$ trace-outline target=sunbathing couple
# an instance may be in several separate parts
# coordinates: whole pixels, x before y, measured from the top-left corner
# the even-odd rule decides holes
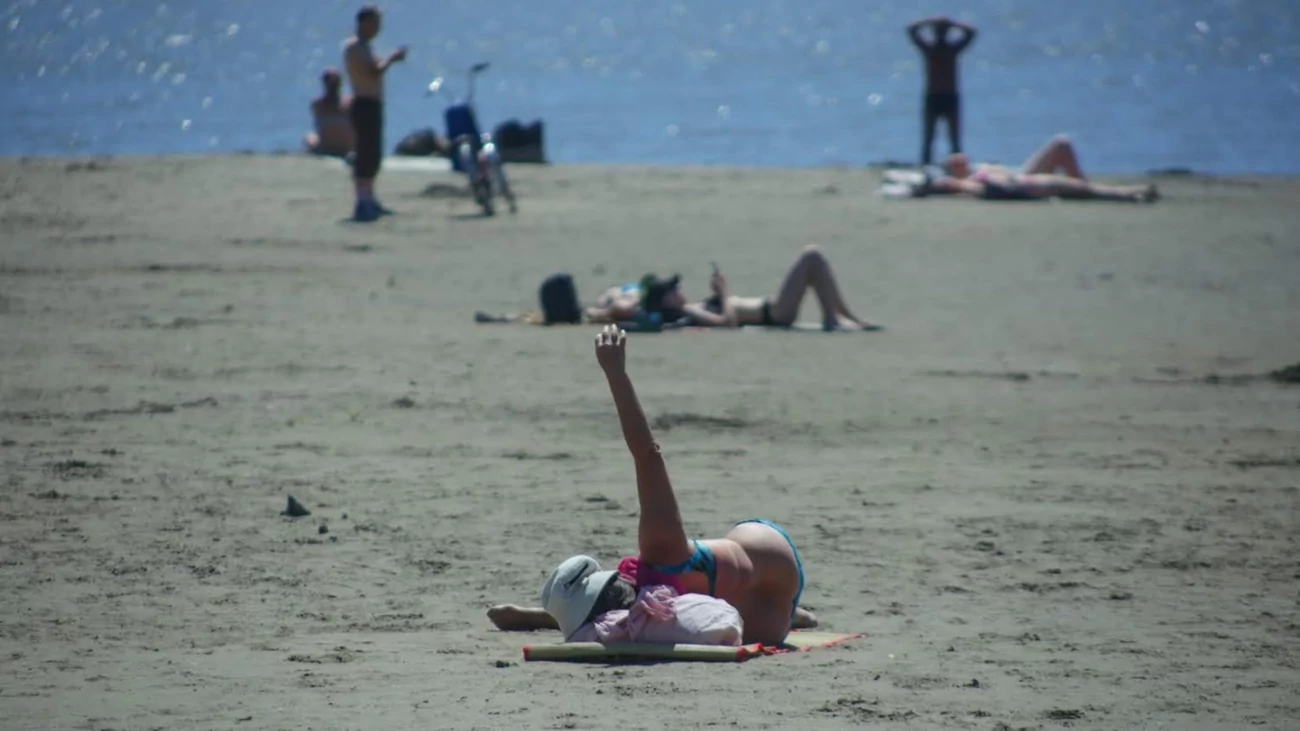
[[[816,626],[816,618],[798,605],[805,585],[803,562],[790,536],[776,523],[759,519],[740,521],[722,539],[688,540],[665,463],[625,367],[626,333],[614,325],[606,325],[595,339],[596,358],[605,373],[635,470],[639,507],[638,556],[623,559],[616,570],[602,570],[593,558],[578,555],[565,560],[543,585],[539,609],[504,605],[489,608],[488,618],[502,630],[560,629],[566,641],[628,641],[734,645],[758,642],[775,646],[782,643],[791,629]]]
[[[715,265],[710,284],[714,296],[697,303],[690,302],[680,289],[680,275],[662,279],[649,274],[639,283],[610,288],[597,299],[597,305],[586,310],[587,321],[599,323],[641,322],[649,318],[665,326],[734,327],[749,325],[788,327],[796,322],[801,302],[810,288],[821,305],[823,328],[827,330],[879,330],[879,326],[871,324],[851,313],[841,293],[826,256],[818,246],[806,247],[785,277],[775,298],[745,297],[731,294],[727,281]]]
[[[946,175],[930,180],[926,191],[930,193],[963,194],[987,199],[1036,200],[1053,198],[1102,200],[1132,202],[1153,202],[1160,197],[1155,186],[1108,186],[1096,184],[1088,180],[1081,169],[1075,149],[1066,136],[1056,136],[1028,158],[1019,170],[997,165],[982,164],[972,167],[966,155],[958,153],[949,156],[944,165]]]

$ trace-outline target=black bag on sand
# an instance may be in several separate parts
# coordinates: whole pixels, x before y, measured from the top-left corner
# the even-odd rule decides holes
[[[497,126],[492,133],[503,162],[510,163],[533,163],[542,164],[546,162],[543,146],[543,123],[539,120],[527,125],[522,124],[517,120],[511,119]]]
[[[544,319],[546,325],[562,323],[576,324],[581,322],[583,313],[572,276],[564,273],[558,273],[544,280],[539,291],[540,304]]]

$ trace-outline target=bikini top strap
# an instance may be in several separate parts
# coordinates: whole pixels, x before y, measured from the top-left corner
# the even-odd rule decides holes
[[[650,568],[665,574],[674,575],[701,570],[701,566],[702,558],[705,554],[707,550],[702,547],[698,541],[692,540],[695,549],[691,556],[686,560],[678,564],[672,565],[664,565],[650,564]]]
[[[658,565],[650,565],[649,568],[670,575],[677,575],[689,572],[696,571],[705,573],[708,581],[710,596],[714,596],[716,592],[717,568],[716,559],[711,550],[697,540],[691,540],[696,550],[687,560],[675,565],[668,566]]]

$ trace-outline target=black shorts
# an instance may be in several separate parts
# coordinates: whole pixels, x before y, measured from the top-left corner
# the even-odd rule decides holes
[[[355,136],[355,155],[353,163],[353,177],[362,180],[374,178],[380,169],[383,152],[383,138],[384,118],[382,100],[362,97],[351,100],[349,113]]]
[[[943,118],[952,119],[960,110],[960,98],[958,93],[927,93],[924,99],[924,113],[927,121]]]

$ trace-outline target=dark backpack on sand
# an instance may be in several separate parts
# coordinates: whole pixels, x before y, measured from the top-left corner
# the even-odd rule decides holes
[[[544,319],[544,323],[548,325],[557,323],[576,324],[582,321],[583,312],[572,276],[563,272],[551,276],[544,280],[539,290],[540,304]]]

